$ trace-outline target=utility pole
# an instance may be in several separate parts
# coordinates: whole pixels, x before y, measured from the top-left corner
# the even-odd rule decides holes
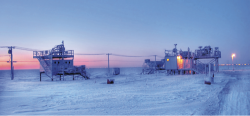
[[[112,55],[109,53],[105,55],[108,55],[108,76],[110,74],[109,61],[109,55]]]
[[[11,80],[15,79],[14,78],[14,74],[13,61],[13,57],[12,50],[16,47],[11,46],[9,47],[7,48],[9,48],[8,53],[9,54],[11,54],[11,60],[10,58],[11,61],[7,61],[8,64],[10,62],[11,64]],[[15,60],[14,62],[16,62]]]

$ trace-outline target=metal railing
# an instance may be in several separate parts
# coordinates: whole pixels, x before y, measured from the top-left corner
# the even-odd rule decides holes
[[[74,54],[74,50],[68,50],[63,52],[55,51],[48,50],[44,51],[33,51],[33,57],[38,57],[52,55],[69,55],[73,56]]]

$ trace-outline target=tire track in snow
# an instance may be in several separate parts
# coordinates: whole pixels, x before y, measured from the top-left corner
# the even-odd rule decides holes
[[[250,80],[246,75],[236,75],[236,78],[234,79],[230,79],[230,80],[223,89],[220,93],[218,97],[220,99],[219,106],[219,115],[249,115],[250,113],[248,110],[250,109],[250,98],[248,97],[250,94],[249,82]]]

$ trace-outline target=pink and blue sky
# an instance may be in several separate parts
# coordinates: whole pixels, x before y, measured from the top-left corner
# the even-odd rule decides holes
[[[155,55],[164,56],[164,49],[173,49],[175,43],[177,43],[177,49],[187,50],[188,46],[193,51],[200,46],[207,46],[218,47],[222,53],[222,58],[218,61],[221,63],[231,63],[231,54],[236,53],[235,63],[250,63],[249,47],[250,41],[250,12],[249,8],[250,4],[250,0],[0,0],[0,46],[17,46],[35,49],[44,50],[50,49],[64,40],[66,49],[75,51],[75,53],[85,53],[89,54],[104,53],[108,53],[130,55],[138,55],[142,56],[149,55]],[[81,56],[75,55],[75,65],[81,65],[85,64],[88,67],[107,67],[107,61],[95,62],[78,62],[81,61],[107,60],[107,56]],[[117,60],[110,63],[113,66],[128,67],[141,66],[145,58],[128,58],[124,57],[110,56],[110,60]],[[38,61],[32,57],[32,51],[26,51],[14,49],[14,61]],[[15,69],[39,69],[39,62],[19,62],[14,64]],[[0,48],[0,61],[6,61],[10,58],[2,55],[7,55],[8,48]],[[10,69],[10,64],[4,62],[0,62],[0,70],[5,69]],[[147,57],[153,61],[155,57]]]

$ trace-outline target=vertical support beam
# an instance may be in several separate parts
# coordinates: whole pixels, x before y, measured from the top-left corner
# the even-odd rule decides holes
[[[206,71],[207,64],[205,64],[205,73],[207,77],[207,69]]]
[[[61,74],[60,76],[60,82],[61,80]]]
[[[194,61],[195,66],[194,64],[195,67],[193,68],[197,70],[197,65],[198,67],[197,62],[197,60],[194,60]]]
[[[41,71],[40,73],[40,82],[41,80]]]
[[[156,66],[157,66],[156,63],[156,54],[155,57],[155,72],[157,77]]]
[[[62,60],[63,64],[62,62],[63,65],[63,70],[62,68],[63,74],[63,82],[64,80],[64,71],[65,67],[64,66],[65,66],[64,57],[64,48],[63,50],[64,46],[63,45],[62,52]]]
[[[51,53],[50,58],[50,64],[49,68],[51,72],[51,77],[53,77],[53,70],[52,65],[53,59],[53,55]]]
[[[210,73],[211,73],[210,69],[211,71],[211,65],[210,67],[211,64],[209,62],[208,66],[209,64],[209,79],[211,77]]]
[[[155,56],[155,71],[156,69],[156,54]]]
[[[219,64],[218,63],[218,59],[215,59],[215,70],[217,73],[219,69],[218,68]]]
[[[215,64],[214,62],[215,66],[215,71],[218,72],[218,67],[216,66],[218,66],[217,62],[218,64],[217,60],[219,59],[215,59]]]
[[[183,69],[185,69],[185,63],[186,65],[185,59],[183,59]]]
[[[219,72],[219,59],[217,59],[217,72]]]

